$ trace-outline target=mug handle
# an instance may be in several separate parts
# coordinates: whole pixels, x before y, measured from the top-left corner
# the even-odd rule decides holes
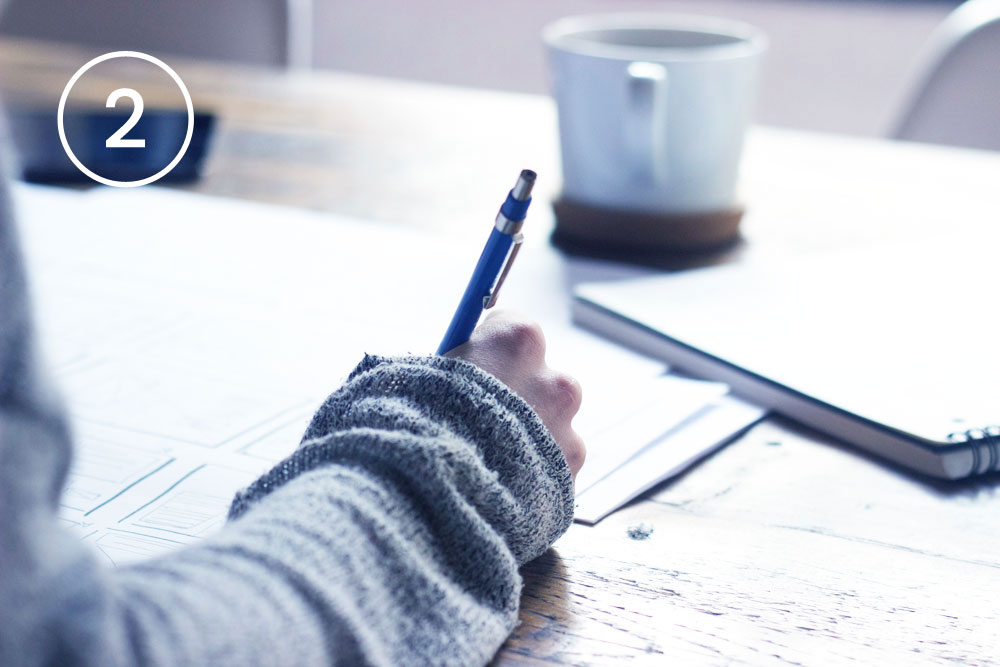
[[[626,119],[624,125],[626,154],[632,157],[634,175],[643,182],[656,184],[663,183],[667,176],[666,143],[666,123],[668,76],[666,67],[660,64],[640,61],[630,63],[627,68],[628,82]]]

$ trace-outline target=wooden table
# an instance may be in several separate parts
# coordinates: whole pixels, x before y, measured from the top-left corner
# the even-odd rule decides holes
[[[931,663],[1000,664],[997,613],[1000,603],[1000,475],[949,484],[908,476],[870,457],[780,418],[770,418],[698,467],[593,527],[575,526],[543,557],[526,567],[521,623],[496,658],[497,664],[604,664],[626,659],[641,664]],[[496,192],[508,188],[512,173],[529,164],[542,174],[531,225],[552,225],[548,202],[558,190],[555,110],[547,98],[430,86],[330,73],[294,74],[169,59],[191,90],[197,108],[217,110],[222,124],[203,180],[190,190],[299,206],[422,227],[467,239],[481,235],[477,221],[494,215]],[[750,134],[742,180],[747,207],[743,245],[710,261],[757,262],[1000,222],[1000,155],[994,154],[757,128]],[[20,41],[0,42],[0,86],[7,101],[53,103],[71,74],[95,53]],[[138,86],[146,75],[125,64],[83,93],[102,103],[109,84],[127,80]],[[142,88],[147,106],[169,101],[169,88],[150,79]],[[653,530],[647,539],[630,539],[628,529],[641,524]],[[529,243],[547,253],[546,235],[533,234]],[[992,326],[992,304],[984,304],[984,326]]]

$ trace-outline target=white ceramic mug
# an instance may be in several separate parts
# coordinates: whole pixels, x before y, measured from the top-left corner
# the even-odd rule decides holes
[[[762,32],[748,25],[719,19],[651,14],[615,13],[564,18],[544,28],[543,36],[548,52],[558,110],[564,181],[563,197],[574,202],[609,208],[668,214],[708,213],[734,207],[740,153],[753,106],[760,59],[768,43]]]

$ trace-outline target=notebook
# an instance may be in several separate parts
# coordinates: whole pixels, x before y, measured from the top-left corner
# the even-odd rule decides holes
[[[827,254],[790,261],[751,263],[602,284],[582,284],[576,289],[572,315],[578,324],[668,362],[673,367],[698,377],[728,383],[734,394],[916,471],[936,477],[953,479],[1000,470],[1000,347],[997,335],[997,235],[978,238],[943,237],[914,243]]]

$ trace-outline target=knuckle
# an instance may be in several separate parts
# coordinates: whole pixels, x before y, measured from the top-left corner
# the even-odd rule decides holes
[[[580,470],[584,464],[587,453],[586,446],[582,440],[574,431],[569,438],[563,450],[565,457],[570,468],[574,473]]]
[[[557,372],[552,383],[553,387],[552,392],[556,403],[562,411],[568,412],[570,416],[574,415],[579,411],[583,398],[582,388],[579,382],[571,376]]]
[[[515,354],[535,359],[544,358],[545,346],[545,337],[540,325],[531,321],[522,320],[510,323],[504,334],[505,340]]]

